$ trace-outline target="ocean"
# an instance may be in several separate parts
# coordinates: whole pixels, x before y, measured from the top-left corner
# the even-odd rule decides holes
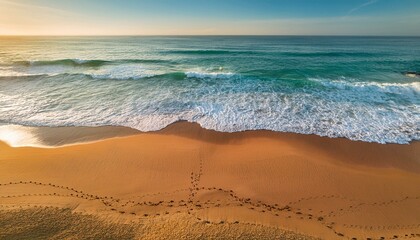
[[[334,138],[339,137],[368,142],[405,144],[420,139],[420,78],[415,76],[405,76],[406,71],[420,72],[420,38],[410,37],[343,37],[243,36],[155,37],[0,37],[0,125],[51,126],[102,126],[107,125],[131,127],[143,131],[154,131],[180,120],[199,123],[204,128],[227,132],[264,129],[273,131],[312,134]]]

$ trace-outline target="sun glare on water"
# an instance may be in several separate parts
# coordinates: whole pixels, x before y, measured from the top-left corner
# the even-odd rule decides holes
[[[12,125],[8,125],[4,126],[0,126],[0,141],[2,141],[13,147],[32,146],[38,146],[38,138],[33,134],[31,130],[25,127]]]

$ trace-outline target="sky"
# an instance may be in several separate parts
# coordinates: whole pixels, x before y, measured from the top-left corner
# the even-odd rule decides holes
[[[420,36],[420,0],[0,0],[0,35],[382,35],[401,35]]]

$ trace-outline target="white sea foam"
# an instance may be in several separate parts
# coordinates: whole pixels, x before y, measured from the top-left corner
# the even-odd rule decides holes
[[[22,65],[12,66],[0,66],[0,77],[32,76],[53,76],[63,74],[77,74],[91,76],[92,78],[103,79],[140,79],[146,77],[150,77],[164,73],[156,69],[148,69],[140,64],[126,64],[108,65],[95,68],[80,68],[69,65],[45,65],[39,64],[39,61],[30,61],[29,66]],[[70,61],[81,63],[79,64],[90,62],[90,60],[73,59]]]
[[[191,78],[195,78],[206,79],[206,78],[213,79],[225,79],[230,78],[233,76],[235,76],[235,73],[227,72],[211,72],[193,71],[189,71],[185,73],[187,77]]]
[[[154,76],[159,74],[159,72],[155,72],[152,70],[145,69],[142,65],[136,64],[126,64],[122,65],[112,65],[103,67],[99,69],[85,71],[84,74],[92,76],[93,78],[106,79],[117,79],[121,80],[128,79],[141,79],[141,78]]]
[[[334,88],[340,91],[336,92],[339,94],[347,93],[343,96],[352,96],[356,97],[361,98],[362,96],[368,99],[379,101],[381,98],[385,102],[389,101],[388,97],[390,94],[402,96],[403,100],[408,98],[414,103],[420,104],[420,82],[409,82],[407,83],[403,82],[399,83],[375,82],[368,82],[341,80],[318,79],[314,78],[309,79],[320,83],[324,86],[330,88]]]
[[[92,68],[80,68],[71,64],[51,64],[57,62],[62,63],[68,61],[72,63],[74,62],[79,64],[90,63],[95,60],[70,59],[72,60],[63,60],[49,61],[48,64],[40,64],[45,61],[29,61],[29,66],[24,64],[15,66],[0,66],[0,77],[32,76],[53,76],[63,74],[77,74],[89,76],[98,79],[115,79],[119,80],[134,79],[138,79],[162,75],[166,74],[170,74],[170,72],[166,72],[158,67],[154,66],[145,66],[142,64],[136,63],[114,64],[103,65],[103,66]],[[189,78],[206,79],[228,79],[239,75],[231,72],[197,70],[193,71],[186,71],[185,76]]]
[[[10,77],[27,76],[34,76],[43,75],[45,74],[32,73],[19,71],[11,66],[0,66],[0,77]]]
[[[334,87],[339,89],[343,89],[356,88],[362,91],[379,91],[399,94],[403,93],[416,94],[420,94],[420,82],[411,82],[407,83],[401,82],[402,83],[372,82],[365,82],[344,80],[346,79],[340,80],[321,79],[315,78],[309,78],[309,80],[315,81],[320,83],[325,86],[330,87]]]

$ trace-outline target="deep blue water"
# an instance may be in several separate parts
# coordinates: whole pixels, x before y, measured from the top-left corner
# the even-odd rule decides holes
[[[404,143],[420,139],[420,78],[405,76],[406,71],[420,72],[420,38],[382,37],[244,37],[4,37],[0,38],[0,124],[15,124],[35,126],[90,126],[111,125],[126,126],[145,131],[160,129],[175,121],[184,120],[198,123],[206,128],[230,132],[257,129],[302,133],[333,137],[344,137],[354,140],[385,143]]]

